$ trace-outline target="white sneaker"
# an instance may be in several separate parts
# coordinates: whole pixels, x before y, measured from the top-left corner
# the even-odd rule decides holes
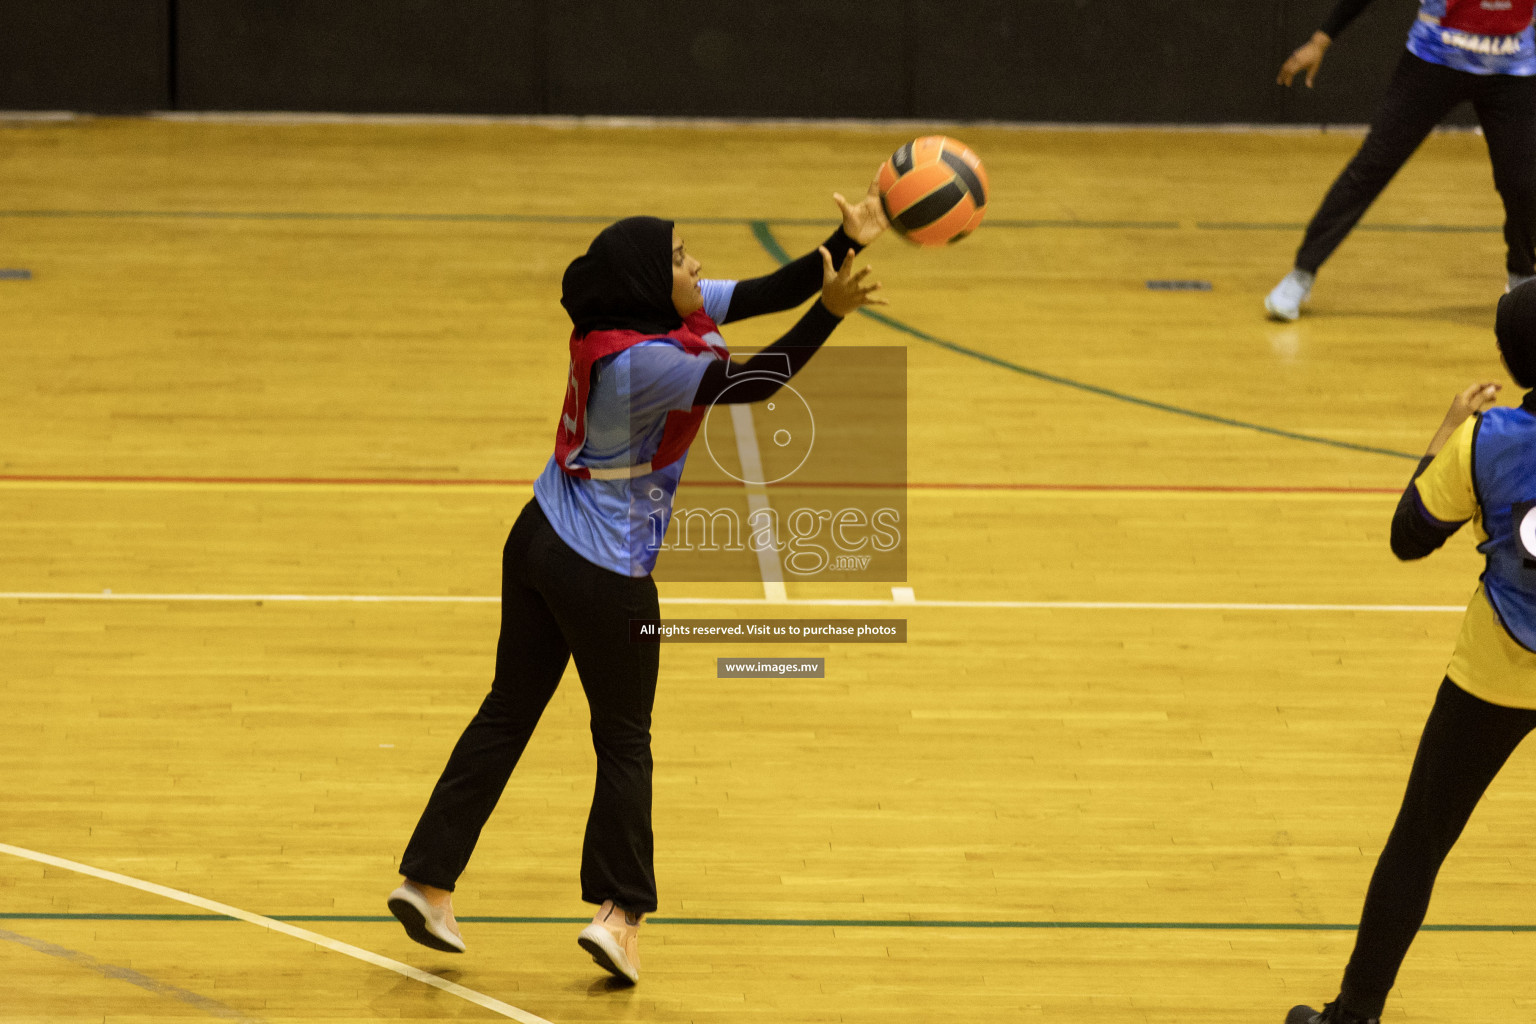
[[[463,953],[466,947],[461,937],[448,928],[444,914],[432,906],[424,896],[411,885],[403,884],[389,895],[387,902],[389,910],[404,926],[409,937],[418,943],[443,952]]]
[[[1315,279],[1315,274],[1299,269],[1292,269],[1275,287],[1265,299],[1265,309],[1271,318],[1291,323],[1300,317],[1300,305],[1308,299]]]
[[[594,962],[616,976],[635,984],[639,977],[638,931],[642,916],[630,914],[610,901],[605,901],[591,924],[584,928],[578,938],[578,945],[591,955]]]
[[[1508,274],[1508,281],[1506,289],[1506,293],[1512,292],[1515,288],[1531,281],[1536,280],[1536,275],[1519,275],[1512,272]]]

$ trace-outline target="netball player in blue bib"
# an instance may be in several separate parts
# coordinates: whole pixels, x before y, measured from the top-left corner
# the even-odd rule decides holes
[[[1493,407],[1499,385],[1480,382],[1456,397],[1397,507],[1391,527],[1391,549],[1403,560],[1427,556],[1464,524],[1471,522],[1487,565],[1462,623],[1458,640],[1421,738],[1400,810],[1369,885],[1353,951],[1337,999],[1317,1012],[1303,1005],[1291,1009],[1286,1024],[1375,1024],[1426,912],[1437,873],[1489,784],[1522,739],[1536,728],[1536,391],[1527,391],[1519,407]],[[1536,388],[1536,281],[1517,286],[1499,301],[1495,335],[1507,370],[1521,388]]]
[[[1457,104],[1469,100],[1483,129],[1498,190],[1505,209],[1506,270],[1511,288],[1536,274],[1536,56],[1532,26],[1534,0],[1424,0],[1382,105],[1361,148],[1332,186],[1307,228],[1292,269],[1268,295],[1264,305],[1272,319],[1295,321],[1321,267],[1428,134]],[[1340,0],[1320,29],[1283,64],[1278,81],[1287,87],[1302,72],[1310,88],[1330,42],[1373,0]]]
[[[500,632],[492,688],[455,747],[401,859],[402,884],[387,901],[414,940],[444,952],[465,949],[453,912],[450,894],[568,662],[574,659],[589,705],[598,772],[579,870],[583,900],[600,908],[578,940],[600,966],[631,983],[639,980],[638,926],[657,907],[651,819],[652,769],[650,730],[658,667],[658,645],[631,642],[630,620],[659,618],[658,592],[650,575],[688,450],[708,406],[767,399],[808,361],[846,314],[878,300],[867,268],[853,272],[852,256],[887,227],[875,189],[856,205],[836,196],[844,222],[821,248],[765,277],[740,281],[706,281],[669,220],[633,217],[606,228],[564,274],[562,302],[573,322],[570,371],[552,454],[504,547]],[[731,362],[718,325],[795,307],[820,291],[820,299],[772,346],[744,363]]]

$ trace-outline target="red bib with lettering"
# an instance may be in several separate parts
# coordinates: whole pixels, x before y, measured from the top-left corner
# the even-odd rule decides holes
[[[1531,24],[1536,0],[1445,0],[1445,14],[1438,20],[1442,27],[1483,36],[1510,36],[1520,34]]]
[[[557,431],[555,449],[557,466],[568,475],[578,478],[629,478],[644,475],[671,464],[682,457],[696,436],[707,410],[701,407],[668,413],[659,447],[650,462],[641,465],[594,471],[576,463],[586,440],[586,414],[592,367],[599,360],[646,341],[664,339],[692,354],[710,354],[719,359],[727,359],[729,354],[723,342],[715,343],[704,339],[709,335],[719,338],[718,325],[701,309],[686,317],[680,327],[664,335],[625,330],[593,331],[579,338],[573,333],[570,342],[571,360],[563,409]]]

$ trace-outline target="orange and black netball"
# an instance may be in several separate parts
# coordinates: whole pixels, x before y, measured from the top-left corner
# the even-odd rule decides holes
[[[926,136],[900,146],[880,168],[877,179],[880,198],[893,229],[909,241],[924,247],[954,244],[974,231],[984,218],[989,190],[987,175],[979,156],[961,142],[944,135]]]

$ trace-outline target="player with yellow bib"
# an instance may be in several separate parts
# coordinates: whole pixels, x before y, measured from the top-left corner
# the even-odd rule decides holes
[[[1472,524],[1487,565],[1464,618],[1457,644],[1420,741],[1401,809],[1369,885],[1353,952],[1337,999],[1319,1011],[1300,1005],[1290,1011],[1286,1024],[1376,1024],[1405,955],[1423,920],[1438,871],[1486,789],[1520,741],[1536,727],[1536,391],[1528,390],[1519,407],[1495,407],[1498,383],[1473,384],[1456,397],[1397,507],[1390,536],[1393,553],[1404,560],[1426,557],[1468,521]],[[1497,344],[1510,375],[1524,389],[1536,388],[1536,284],[1520,284],[1500,300],[1496,322]]]

